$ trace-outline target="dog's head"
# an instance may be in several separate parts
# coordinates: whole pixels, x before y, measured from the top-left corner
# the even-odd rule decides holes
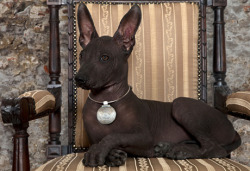
[[[75,79],[77,86],[86,89],[98,89],[110,86],[125,80],[127,80],[128,66],[127,60],[129,56],[133,49],[135,42],[135,34],[139,26],[141,18],[141,12],[139,7],[135,5],[128,11],[122,19],[118,28],[113,37],[105,36],[99,37],[90,14],[87,8],[84,3],[80,3],[78,10],[78,24],[80,35],[79,42],[83,49],[80,53],[80,68],[76,74]]]

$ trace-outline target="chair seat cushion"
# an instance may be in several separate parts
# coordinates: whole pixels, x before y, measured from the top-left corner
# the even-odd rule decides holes
[[[240,113],[245,114],[250,116],[250,91],[241,91],[234,93],[228,96],[226,103],[226,106],[230,111]]]
[[[98,167],[94,168],[86,167],[82,164],[82,160],[85,153],[73,153],[60,157],[59,157],[47,162],[34,171],[152,171],[150,170],[157,171],[214,171],[250,171],[250,168],[229,159],[220,159],[216,158],[212,159],[200,159],[178,160],[172,160],[164,158],[128,158],[125,165],[118,167],[114,167],[110,168],[106,166]]]
[[[37,114],[45,111],[51,109],[51,110],[54,109],[55,105],[55,98],[49,91],[45,90],[32,90],[34,91],[30,91],[26,92],[19,96],[19,98],[26,97],[30,97],[34,99],[35,105],[35,110]]]

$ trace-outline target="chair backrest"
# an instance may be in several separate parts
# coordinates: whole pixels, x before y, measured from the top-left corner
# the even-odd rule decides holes
[[[142,19],[141,24],[136,34],[136,44],[132,53],[129,59],[129,83],[132,87],[136,95],[141,98],[162,101],[171,101],[177,97],[184,96],[199,99],[206,101],[206,95],[201,94],[201,72],[205,72],[205,68],[202,68],[200,55],[202,50],[200,46],[201,38],[200,28],[205,26],[201,24],[200,9],[202,4],[198,1],[183,2],[169,1],[164,2],[146,3],[138,3],[142,11]],[[123,3],[93,3],[89,2],[87,6],[92,16],[97,31],[100,36],[107,35],[112,36],[116,30],[122,17],[130,8],[133,4]],[[72,116],[72,130],[72,136],[70,136],[70,141],[73,146],[73,150],[76,151],[83,149],[89,146],[82,119],[82,109],[88,94],[88,91],[77,89],[72,79],[70,79],[72,85],[70,85],[70,96],[73,104],[68,107]],[[73,77],[79,67],[79,63],[78,58],[79,54],[82,49],[78,41],[79,34],[77,22],[77,10],[80,2],[74,2],[69,8],[70,17],[69,30],[73,46],[69,49],[70,51],[69,55],[72,60],[72,66],[70,66]]]

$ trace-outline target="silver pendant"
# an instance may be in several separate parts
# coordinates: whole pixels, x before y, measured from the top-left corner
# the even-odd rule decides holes
[[[111,106],[109,105],[107,101],[104,101],[102,106],[98,109],[97,114],[97,120],[102,124],[111,124],[116,118],[116,113],[115,109]]]

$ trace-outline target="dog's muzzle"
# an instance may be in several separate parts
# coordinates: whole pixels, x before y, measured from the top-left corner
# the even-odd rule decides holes
[[[87,84],[87,80],[89,80],[85,77],[78,77],[77,74],[75,78],[76,86],[84,89],[89,89],[89,86]]]

